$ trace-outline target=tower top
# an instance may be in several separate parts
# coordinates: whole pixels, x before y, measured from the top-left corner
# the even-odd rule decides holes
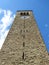
[[[32,10],[18,10],[17,13],[17,15],[26,16],[28,16],[32,14]]]

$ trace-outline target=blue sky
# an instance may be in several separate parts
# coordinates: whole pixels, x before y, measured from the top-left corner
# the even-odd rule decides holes
[[[37,23],[39,28],[44,41],[48,52],[49,52],[49,0],[20,0],[22,1],[18,0],[0,0],[0,48],[1,48],[6,37],[10,27],[13,21],[17,10],[32,10]]]

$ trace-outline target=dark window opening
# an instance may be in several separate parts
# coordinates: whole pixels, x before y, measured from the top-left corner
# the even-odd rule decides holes
[[[29,15],[28,11],[27,14],[28,15]]]
[[[21,16],[23,13],[20,13]]]
[[[22,59],[24,60],[24,53],[23,51]]]
[[[23,42],[23,47],[25,47],[25,42]]]

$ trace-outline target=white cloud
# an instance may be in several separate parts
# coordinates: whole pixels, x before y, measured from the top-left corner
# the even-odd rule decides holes
[[[1,23],[2,21],[2,25],[0,22],[0,50],[6,37],[8,33],[9,29],[6,29],[7,27],[11,25],[13,21],[15,16],[10,10],[6,10],[0,9],[0,14],[4,13],[3,14],[3,16],[0,20]]]
[[[2,33],[0,41],[0,49],[1,49],[6,37],[9,31],[10,30],[6,30],[4,34]],[[3,35],[4,35],[4,36],[3,37]]]

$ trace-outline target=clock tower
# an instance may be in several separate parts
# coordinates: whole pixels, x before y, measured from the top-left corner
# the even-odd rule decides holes
[[[41,34],[37,25],[36,21],[32,12],[32,10],[20,10],[18,11],[17,12],[17,13],[11,28],[4,43],[0,52],[0,65],[49,65],[49,56],[47,52],[46,47],[42,38]]]

